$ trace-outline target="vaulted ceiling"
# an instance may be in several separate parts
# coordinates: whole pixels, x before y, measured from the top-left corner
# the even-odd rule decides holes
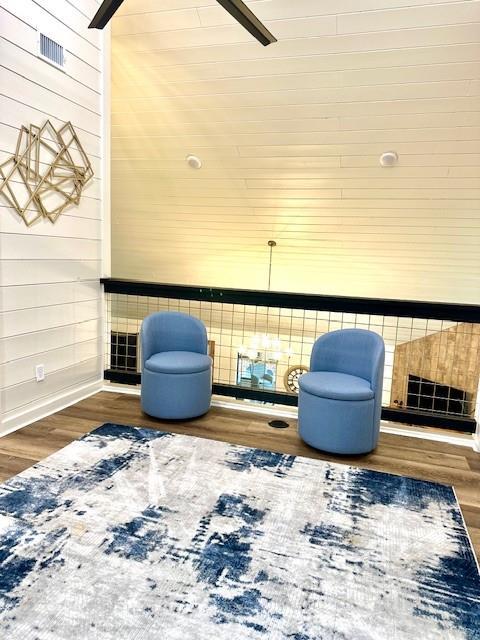
[[[280,41],[264,49],[213,0],[126,0],[112,22],[112,148],[113,274],[159,281],[266,288],[270,238],[277,242],[273,257],[272,288],[324,293],[479,302],[480,197],[479,109],[480,3],[476,1],[424,0],[249,0],[248,4]],[[379,166],[379,155],[390,149],[399,153],[399,165],[386,169]],[[196,154],[204,164],[200,170],[191,169],[184,160],[188,154]]]

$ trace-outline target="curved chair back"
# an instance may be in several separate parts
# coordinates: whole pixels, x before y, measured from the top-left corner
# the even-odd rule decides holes
[[[308,443],[320,449],[337,453],[365,453],[373,450],[377,444],[380,427],[385,346],[381,336],[371,331],[359,329],[345,329],[331,332],[317,339],[312,350],[311,361],[311,373],[306,375],[312,380],[319,379],[319,391],[323,380],[332,380],[332,388],[345,384],[345,398],[336,400],[332,398],[312,395],[302,388],[303,384],[300,378],[299,409],[299,434]],[[316,372],[330,372],[334,374],[344,374],[361,378],[369,383],[373,394],[373,398],[354,400],[348,393],[348,381],[339,376],[325,376]]]
[[[383,339],[378,334],[371,331],[360,329],[343,329],[328,333],[318,338],[313,347],[311,358],[311,371],[329,371],[353,375],[369,381],[375,394],[381,390],[383,380],[384,358],[385,348]]]
[[[186,351],[207,354],[208,341],[206,328],[202,321],[187,314],[179,312],[158,312],[147,316],[143,321],[141,329],[142,363],[142,367],[147,359],[154,354],[169,351]]]

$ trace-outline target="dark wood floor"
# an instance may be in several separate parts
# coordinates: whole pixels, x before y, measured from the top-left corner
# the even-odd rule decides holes
[[[277,430],[268,426],[269,416],[213,407],[205,417],[184,423],[161,422],[150,418],[141,412],[138,397],[118,393],[102,392],[0,439],[0,482],[5,480],[66,445],[83,434],[106,422],[112,422],[158,428],[162,430],[193,435],[281,452],[346,463],[367,468],[454,485],[478,558],[480,558],[480,455],[468,448],[414,438],[385,434],[381,434],[379,445],[375,452],[364,456],[347,457],[329,456],[307,446],[298,438],[295,420],[291,420],[289,429]]]

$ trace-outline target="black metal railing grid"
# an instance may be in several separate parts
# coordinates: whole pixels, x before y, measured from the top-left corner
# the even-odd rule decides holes
[[[107,309],[106,379],[135,385],[140,382],[139,335],[142,320],[151,313],[166,310],[184,312],[201,319],[207,326],[210,352],[214,360],[213,377],[214,393],[259,401],[293,405],[297,403],[298,376],[308,369],[311,350],[315,339],[325,333],[336,329],[354,327],[375,331],[383,337],[386,345],[386,361],[383,394],[384,418],[416,424],[438,425],[473,432],[476,424],[474,419],[480,370],[480,310],[473,306],[346,298],[170,285],[104,279]],[[417,317],[414,313],[429,314],[433,317]]]

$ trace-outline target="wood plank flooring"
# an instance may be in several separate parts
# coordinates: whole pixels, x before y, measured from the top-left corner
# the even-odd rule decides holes
[[[138,397],[118,393],[102,392],[0,439],[0,481],[4,481],[105,422],[143,426],[266,449],[274,451],[345,463],[370,469],[411,476],[421,479],[449,484],[454,486],[478,558],[480,558],[480,455],[468,448],[414,438],[381,433],[379,447],[373,453],[362,456],[331,456],[317,451],[304,444],[298,436],[295,421],[291,419],[289,429],[276,430],[268,426],[269,417],[265,415],[213,407],[205,417],[182,423],[157,421],[142,413]]]

